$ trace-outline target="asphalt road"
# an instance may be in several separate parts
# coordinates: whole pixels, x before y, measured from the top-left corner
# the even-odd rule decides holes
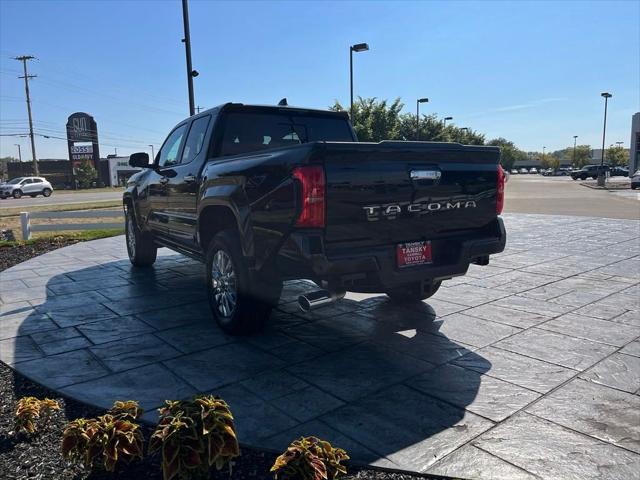
[[[97,191],[96,192],[78,193],[64,193],[54,192],[51,196],[47,198],[40,196],[33,198],[27,196],[17,199],[10,198],[3,200],[0,199],[0,208],[26,207],[41,206],[47,206],[92,203],[97,202],[118,200],[122,198],[122,192],[116,191]]]
[[[640,194],[630,190],[614,191],[595,190],[584,186],[568,177],[543,177],[539,175],[512,175],[507,183],[506,194],[505,211],[512,213],[531,213],[565,215],[594,216],[607,218],[640,219]],[[63,193],[55,192],[50,198],[38,197],[24,197],[18,200],[11,198],[0,201],[0,208],[31,206],[46,206],[76,204],[118,200],[122,197],[122,193],[110,191],[106,192],[97,191],[84,193]]]
[[[545,177],[538,175],[511,175],[506,187],[505,212],[564,215],[591,216],[596,217],[626,219],[640,219],[640,194],[631,190],[613,191],[597,190],[581,185],[579,181],[574,181],[569,177]],[[614,178],[614,183],[619,180]]]

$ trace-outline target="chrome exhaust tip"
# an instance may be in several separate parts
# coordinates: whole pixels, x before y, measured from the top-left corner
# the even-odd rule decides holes
[[[303,294],[298,297],[298,304],[303,312],[308,312],[314,309],[331,304],[344,297],[346,292],[331,292],[327,290],[318,290]]]

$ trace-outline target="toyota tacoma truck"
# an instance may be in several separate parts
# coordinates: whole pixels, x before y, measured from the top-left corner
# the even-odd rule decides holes
[[[144,168],[130,178],[123,199],[126,222],[126,244],[131,263],[138,268],[153,265],[158,247],[167,247],[206,264],[206,289],[213,316],[221,328],[232,334],[247,334],[259,328],[279,298],[284,280],[311,279],[319,288],[299,297],[300,308],[307,310],[341,299],[347,291],[387,294],[394,302],[418,302],[435,294],[443,280],[465,274],[470,264],[488,265],[490,255],[503,251],[507,235],[500,215],[503,208],[505,179],[498,147],[407,141],[358,142],[346,113],[285,106],[257,106],[229,103],[187,118],[173,129],[152,161],[146,153],[131,154],[130,165]]]

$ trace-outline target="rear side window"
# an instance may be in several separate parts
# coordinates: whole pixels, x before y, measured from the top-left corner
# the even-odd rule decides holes
[[[208,115],[197,119],[193,122],[186,141],[181,160],[181,164],[189,163],[200,153],[209,122],[210,118]]]
[[[262,112],[230,112],[225,118],[220,155],[235,155],[244,153],[317,141],[344,141],[349,142],[354,140],[350,127],[347,120],[336,116],[304,114],[283,111],[282,113]]]

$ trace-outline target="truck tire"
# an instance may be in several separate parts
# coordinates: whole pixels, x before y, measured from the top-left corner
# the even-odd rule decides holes
[[[418,282],[406,285],[389,290],[386,293],[394,303],[395,302],[400,303],[421,301],[431,297],[437,292],[441,285],[441,281],[437,281],[432,283],[429,288],[422,289],[420,282]]]
[[[141,231],[137,225],[134,215],[131,209],[127,207],[126,212],[125,230],[127,249],[128,254],[131,264],[137,267],[149,267],[155,262],[157,255],[157,247],[153,241],[152,235],[148,232]]]
[[[206,269],[207,295],[213,316],[220,327],[226,332],[233,335],[248,335],[260,330],[279,298],[282,288],[282,280],[273,280],[268,283],[250,273],[240,247],[240,238],[235,230],[225,230],[215,235],[207,247],[206,258]]]

